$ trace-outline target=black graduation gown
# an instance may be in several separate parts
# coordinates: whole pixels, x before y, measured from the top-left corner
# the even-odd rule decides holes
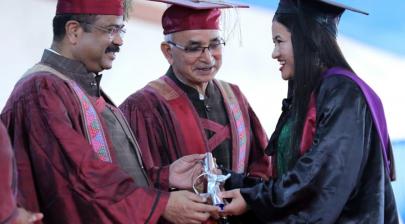
[[[299,158],[294,167],[284,175],[270,181],[258,183],[251,187],[247,186],[247,181],[240,176],[233,174],[227,186],[233,188],[241,188],[240,192],[247,203],[250,210],[264,223],[398,223],[398,217],[393,193],[388,175],[385,168],[380,141],[373,122],[369,109],[361,91],[354,82],[347,78],[335,76],[326,78],[321,85],[316,100],[317,117],[316,122],[316,130],[313,143],[309,151]]]

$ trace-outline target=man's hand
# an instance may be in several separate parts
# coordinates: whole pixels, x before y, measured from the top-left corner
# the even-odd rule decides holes
[[[171,164],[169,170],[169,183],[171,187],[182,189],[192,189],[193,181],[197,176],[201,174],[203,168],[202,164],[202,160],[205,158],[205,154],[194,154],[182,157]]]
[[[247,210],[247,206],[246,201],[245,201],[240,193],[240,189],[236,189],[234,190],[221,192],[221,197],[223,198],[232,199],[231,203],[228,204],[224,207],[223,214],[227,216],[230,215],[240,215],[246,212]]]
[[[43,214],[41,213],[35,213],[28,211],[23,208],[17,208],[18,214],[15,221],[14,220],[13,224],[31,224],[36,222],[42,220],[43,216]]]
[[[184,224],[197,224],[201,223],[205,221],[210,217],[210,213],[214,213],[219,211],[218,207],[211,205],[204,204],[207,200],[195,194],[188,191],[176,191],[170,193],[170,197],[163,216],[164,218],[173,223]]]

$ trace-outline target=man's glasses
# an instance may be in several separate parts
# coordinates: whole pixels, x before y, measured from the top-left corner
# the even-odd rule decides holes
[[[210,55],[216,55],[221,53],[223,46],[225,46],[225,41],[221,40],[217,40],[217,41],[212,42],[206,47],[205,47],[198,45],[183,46],[178,44],[171,41],[167,41],[167,43],[183,51],[188,55],[191,57],[198,57],[200,56],[204,53],[206,49],[212,54]]]
[[[126,30],[122,24],[122,26],[118,26],[104,27],[94,24],[89,23],[81,22],[82,23],[95,28],[106,33],[112,38],[118,34],[121,36],[119,37],[123,37],[126,32]]]

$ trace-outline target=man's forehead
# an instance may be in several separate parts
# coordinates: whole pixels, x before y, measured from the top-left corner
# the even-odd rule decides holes
[[[188,30],[184,31],[178,32],[172,34],[174,40],[179,40],[185,42],[207,42],[221,38],[221,34],[219,30]]]

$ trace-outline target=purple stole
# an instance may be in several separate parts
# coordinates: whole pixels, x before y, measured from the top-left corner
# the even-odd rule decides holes
[[[383,106],[380,99],[376,93],[361,79],[357,75],[350,71],[342,68],[334,67],[329,69],[321,75],[325,78],[337,75],[343,76],[349,78],[355,82],[361,90],[366,100],[370,110],[382,147],[382,152],[386,169],[390,177],[393,178],[391,170],[392,162],[389,157],[389,152],[390,148],[389,144],[390,144],[386,121],[384,113]]]
[[[82,120],[84,125],[85,134],[88,141],[91,145],[98,158],[103,161],[111,163],[112,161],[110,151],[102,125],[95,108],[92,104],[89,98],[78,85],[78,84],[61,73],[54,69],[46,65],[39,63],[25,73],[23,77],[28,76],[34,73],[41,72],[48,72],[60,78],[66,82],[73,91],[74,94],[79,102],[82,116]]]
[[[179,137],[184,149],[181,153],[185,155],[210,152],[214,147],[219,144],[221,140],[215,138],[214,143],[207,140],[205,135],[204,126],[216,127],[209,121],[200,119],[191,102],[188,97],[170,78],[164,76],[159,79],[151,82],[147,84],[165,100],[172,114],[178,122],[175,123],[180,131]],[[241,108],[235,95],[228,83],[218,81],[214,80],[214,84],[219,88],[224,99],[230,123],[231,129],[230,133],[232,137],[232,151],[233,157],[232,166],[232,170],[239,173],[244,173],[247,165],[249,137],[250,137],[250,126],[247,119],[243,115]],[[223,134],[228,133],[224,130]]]

